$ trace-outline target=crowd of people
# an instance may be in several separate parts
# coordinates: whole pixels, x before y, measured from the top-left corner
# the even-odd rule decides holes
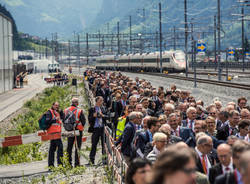
[[[181,90],[174,85],[164,87],[160,85],[157,89],[148,81],[138,78],[132,79],[118,72],[104,72],[92,70],[87,70],[84,74],[95,97],[95,106],[90,109],[88,118],[90,126],[88,131],[92,133],[92,145],[89,157],[91,163],[95,164],[96,146],[101,139],[102,147],[102,152],[104,155],[104,126],[109,126],[113,131],[113,136],[116,140],[115,144],[121,152],[129,167],[126,173],[126,184],[142,184],[146,183],[155,184],[200,184],[211,183],[246,184],[250,183],[250,108],[245,97],[239,97],[236,102],[232,101],[223,105],[219,98],[215,98],[210,104],[205,105],[202,99],[195,99],[189,91]]]

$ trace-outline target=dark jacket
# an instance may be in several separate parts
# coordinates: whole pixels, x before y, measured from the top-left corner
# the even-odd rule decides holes
[[[175,144],[175,143],[183,141],[182,138],[181,138],[177,136],[171,135],[170,137],[169,144]]]
[[[125,127],[122,137],[121,144],[122,142],[121,149],[121,153],[122,151],[123,155],[125,155],[129,157],[131,157],[132,151],[132,149],[131,144],[135,135],[136,131],[135,126],[132,122],[128,122]]]
[[[202,173],[206,173],[205,172],[203,169],[201,161],[197,153],[197,160],[196,164],[197,170],[198,171]],[[207,157],[212,167],[214,165],[214,161],[213,157],[209,154],[207,154]]]
[[[228,136],[232,135],[236,135],[238,131],[237,129],[234,129],[230,135],[229,132],[229,125],[227,124],[225,125],[221,126],[223,127],[218,128],[216,138],[217,136],[217,139],[226,141]]]
[[[143,153],[144,153],[145,147],[148,142],[150,142],[150,138],[149,133],[148,131],[142,131],[144,132],[140,132],[138,135],[138,137],[136,143],[136,148],[140,148],[142,152]]]
[[[92,133],[94,130],[94,128],[96,117],[93,116],[95,112],[96,112],[95,107],[93,107],[89,109],[88,122],[89,120],[89,127],[88,132]],[[102,107],[100,108],[103,114],[105,115],[106,113],[105,109],[106,108]],[[101,119],[103,119],[103,123],[104,125],[106,124],[105,120],[107,119],[103,118]]]
[[[180,136],[185,143],[191,147],[193,147],[193,149],[196,145],[195,136],[192,130],[192,129],[184,127],[181,127],[180,130]]]
[[[215,184],[237,184],[237,178],[235,178],[234,172],[229,172],[231,173],[227,173],[219,176],[215,179]]]
[[[216,177],[222,174],[223,174],[222,166],[219,162],[219,164],[217,164],[213,166],[209,169],[209,180],[211,184],[214,184],[215,182]]]

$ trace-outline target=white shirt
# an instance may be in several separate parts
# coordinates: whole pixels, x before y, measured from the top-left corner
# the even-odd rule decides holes
[[[227,172],[230,172],[234,170],[233,166],[232,157],[230,163],[227,167],[222,164],[221,163],[222,167],[223,174]],[[226,171],[226,167],[227,168],[231,169],[228,171]]]
[[[209,169],[212,167],[207,155],[206,153],[205,158],[205,162],[206,164],[207,174],[205,175],[209,175]],[[199,156],[201,162],[202,164],[203,155],[198,149],[196,146],[195,149]]]
[[[229,120],[225,121],[225,122],[221,124],[221,127],[225,125],[228,125],[229,124]]]
[[[180,127],[178,126],[175,131],[173,128],[172,131],[173,135],[178,136],[179,138],[180,134]]]
[[[245,141],[249,142],[250,144],[250,140],[249,135],[248,133],[246,137],[245,135]]]

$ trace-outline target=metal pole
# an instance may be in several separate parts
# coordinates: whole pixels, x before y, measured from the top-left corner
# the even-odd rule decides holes
[[[242,63],[243,61],[242,66],[242,70],[244,73],[245,68],[244,70],[245,60],[245,51],[244,36],[244,9],[243,5],[241,9],[242,19]]]
[[[193,30],[193,20],[192,18],[191,25],[191,33],[192,47],[192,69],[194,69],[194,47],[195,47],[194,43]]]
[[[228,82],[228,50],[227,48],[226,55],[226,79]]]
[[[87,60],[87,66],[89,63],[89,50],[88,37],[88,33],[86,33],[86,46]]]
[[[196,69],[196,42],[194,39],[193,44],[194,58],[194,88],[198,87],[197,86],[197,82]]]
[[[52,64],[54,64],[54,34],[52,32],[52,42],[51,40],[52,47],[51,45],[52,49],[52,58],[51,56],[52,60]]]
[[[68,65],[70,66],[71,62],[71,51],[70,44],[70,40],[68,40],[68,53],[69,61]]]
[[[220,11],[220,0],[217,0],[217,4],[218,8],[217,6],[218,14],[218,79],[220,82],[221,78],[221,64],[220,66],[221,58],[221,37],[220,32],[221,28]]]
[[[176,27],[174,25],[174,50],[176,50]]]
[[[145,8],[143,8],[143,31],[144,35],[146,31],[145,28]]]
[[[78,33],[77,38],[78,46],[77,55],[78,65],[79,73],[78,73],[80,76],[80,36]]]
[[[57,37],[57,33],[55,33],[55,59],[58,63],[58,46]]]
[[[98,38],[99,44],[98,48],[99,56],[101,55],[101,41],[100,37],[101,39],[100,31],[99,29],[98,34]]]
[[[184,11],[185,27],[185,53],[186,69],[186,77],[188,77],[188,47],[187,49],[188,45],[188,32],[187,17],[187,0],[184,0]]]
[[[48,41],[46,37],[46,43],[45,41],[46,46],[45,51],[46,60],[48,57],[48,47],[47,49],[48,45]]]
[[[107,23],[107,34],[109,34],[109,23]]]
[[[163,73],[162,64],[162,29],[161,14],[161,3],[159,3],[159,25],[160,39],[160,73]]]
[[[129,24],[130,30],[129,35],[130,33],[129,37],[130,41],[130,54],[132,54],[132,19],[130,15],[129,18]]]
[[[216,61],[217,57],[217,36],[216,38],[217,34],[216,35],[217,29],[216,18],[216,14],[214,17],[214,63]],[[215,64],[215,71],[217,67],[216,66]]]
[[[120,35],[119,30],[119,20],[117,23],[117,41],[118,51],[117,53],[119,56],[120,52],[120,44],[119,33]]]

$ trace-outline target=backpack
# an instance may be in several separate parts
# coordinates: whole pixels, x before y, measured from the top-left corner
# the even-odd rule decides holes
[[[47,130],[51,125],[51,121],[46,121],[46,116],[47,112],[45,113],[40,117],[38,121],[39,125],[39,128],[42,130]],[[53,113],[51,112],[52,113],[52,117],[53,117]]]
[[[76,127],[76,117],[74,113],[77,109],[76,107],[73,111],[67,110],[68,111],[66,116],[65,117],[63,124],[63,126],[66,131],[73,131]]]

